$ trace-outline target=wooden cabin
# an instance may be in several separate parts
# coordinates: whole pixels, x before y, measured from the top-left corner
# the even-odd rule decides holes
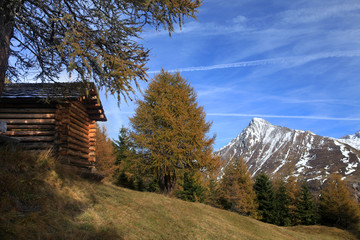
[[[26,83],[24,84],[5,84],[3,92],[0,98],[0,120],[6,121],[7,129],[5,135],[18,139],[24,148],[30,150],[39,150],[52,148],[55,153],[59,156],[62,162],[84,168],[93,166],[96,160],[95,147],[96,143],[95,139],[96,133],[96,121],[106,121],[106,117],[94,83],[51,83],[31,84]]]

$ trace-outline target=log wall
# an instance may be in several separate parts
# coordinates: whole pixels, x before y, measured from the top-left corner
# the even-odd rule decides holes
[[[73,101],[63,104],[57,106],[56,114],[57,118],[57,132],[59,133],[58,140],[56,144],[59,148],[59,153],[66,162],[70,164],[76,165],[82,167],[87,167],[91,165],[95,162],[95,149],[89,148],[92,146],[96,146],[92,142],[92,137],[91,133],[94,121],[90,119],[86,109],[80,102],[76,101]]]
[[[95,154],[95,143],[96,126],[95,121],[90,119],[88,112],[84,105],[78,101],[75,100],[64,103],[53,104],[37,103],[0,103],[0,120],[7,122],[7,131],[4,135],[14,137],[20,140],[20,144],[25,148],[31,150],[39,150],[46,149],[51,147],[59,154],[62,161],[68,164],[75,165],[79,167],[88,167],[94,164],[96,159]]]
[[[25,148],[30,150],[39,149],[46,149],[54,146],[55,138],[55,116],[56,108],[54,104],[45,104],[23,103],[18,104],[16,103],[0,103],[0,120],[7,122],[7,130],[5,133],[6,136],[14,137],[20,140],[20,142]]]

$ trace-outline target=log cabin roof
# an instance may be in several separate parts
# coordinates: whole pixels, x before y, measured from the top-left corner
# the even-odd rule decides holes
[[[40,100],[55,101],[78,100],[82,102],[86,108],[88,112],[90,119],[97,121],[107,121],[104,111],[103,107],[101,103],[99,95],[94,83],[71,82],[69,83],[21,83],[5,84],[2,94],[0,97],[1,100],[11,100],[15,101],[28,100]]]

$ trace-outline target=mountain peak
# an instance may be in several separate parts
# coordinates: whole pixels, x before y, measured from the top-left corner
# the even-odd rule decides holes
[[[251,121],[249,125],[256,124],[266,124],[266,125],[270,124],[271,125],[270,123],[265,120],[261,118],[254,117]]]
[[[267,121],[261,118],[256,118],[255,116],[250,122],[248,126],[245,130],[246,131],[258,132],[259,134],[263,132],[267,129],[276,127]]]
[[[355,134],[351,135],[347,135],[337,140],[343,143],[345,143],[353,147],[358,150],[360,150],[360,131],[356,132]]]
[[[342,139],[348,139],[355,140],[359,139],[360,141],[360,131],[356,132],[355,134],[351,135],[347,135],[341,138]]]

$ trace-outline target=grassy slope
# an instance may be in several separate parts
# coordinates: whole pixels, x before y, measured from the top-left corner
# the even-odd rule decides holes
[[[6,158],[0,161],[0,239],[288,239],[357,239],[349,233],[338,229],[319,226],[302,226],[287,228],[279,227],[257,221],[253,219],[198,203],[190,203],[156,194],[132,191],[114,186],[108,183],[98,183],[85,180],[71,174],[69,170],[57,165],[51,160],[40,160],[20,153],[12,154],[0,147],[0,155]]]

